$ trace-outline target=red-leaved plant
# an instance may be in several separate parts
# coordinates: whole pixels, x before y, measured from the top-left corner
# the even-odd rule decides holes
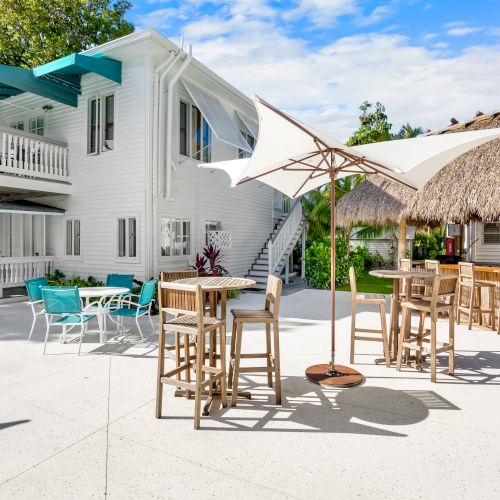
[[[194,267],[199,273],[200,275],[204,275],[221,276],[227,274],[227,270],[223,267],[221,262],[222,256],[219,249],[211,244],[203,248],[203,255],[197,254]],[[204,268],[208,263],[208,269]]]

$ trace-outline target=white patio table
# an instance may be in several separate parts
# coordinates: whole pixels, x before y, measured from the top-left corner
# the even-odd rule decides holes
[[[98,298],[96,312],[101,343],[105,343],[105,311],[104,302],[106,298],[122,295],[126,295],[131,293],[129,289],[124,287],[109,287],[103,286],[101,287],[80,287],[78,288],[80,296],[84,300],[85,306],[89,306],[91,298]],[[62,340],[65,343],[67,339],[63,333]]]

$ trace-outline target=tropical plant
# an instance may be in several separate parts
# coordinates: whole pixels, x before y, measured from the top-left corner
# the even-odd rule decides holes
[[[201,274],[216,276],[221,276],[229,273],[222,264],[222,255],[220,249],[211,244],[203,248],[203,255],[198,254],[196,255],[194,268]],[[208,264],[208,268],[204,267]]]
[[[0,63],[28,68],[46,63],[74,52],[78,52],[128,34],[134,31],[134,25],[125,20],[125,14],[133,4],[127,0],[0,0]]]
[[[425,259],[427,258],[434,259],[439,255],[445,255],[446,235],[446,228],[443,226],[435,229],[421,230],[416,232],[414,242],[413,254],[415,258]]]
[[[195,259],[195,263],[194,268],[199,272],[197,273],[202,273],[206,272],[205,270],[205,266],[207,262],[207,258],[203,255],[197,254]]]
[[[398,133],[392,136],[393,139],[400,139],[413,138],[418,136],[424,133],[424,131],[422,127],[413,127],[408,123],[407,123],[403,125]]]
[[[46,276],[49,286],[75,286],[79,288],[104,286],[104,283],[98,280],[94,277],[90,276],[86,279],[76,275],[66,278],[66,275],[59,270],[56,269],[52,274],[47,274]]]
[[[392,139],[391,132],[392,124],[388,122],[388,117],[385,112],[385,108],[383,104],[379,102],[375,104],[365,101],[358,107],[362,113],[359,117],[360,126],[346,142],[347,146],[353,146],[390,140]]]

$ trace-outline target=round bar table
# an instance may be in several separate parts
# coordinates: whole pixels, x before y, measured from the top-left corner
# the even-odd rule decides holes
[[[433,272],[417,271],[407,271],[397,270],[381,269],[379,270],[373,270],[369,272],[370,275],[381,278],[388,278],[393,279],[393,289],[390,312],[390,337],[391,361],[395,361],[397,357],[399,336],[400,331],[399,324],[400,298],[400,280],[405,279],[405,288],[404,292],[406,297],[412,297],[412,283],[414,278],[432,279],[437,275]]]
[[[209,292],[210,296],[210,315],[215,318],[217,310],[217,292],[220,293],[221,300],[220,303],[220,319],[226,322],[227,304],[227,292],[231,290],[237,290],[255,287],[256,282],[250,279],[235,277],[221,277],[207,276],[205,277],[197,277],[172,280],[176,283],[195,286],[200,285],[204,291]],[[219,391],[211,389],[208,398],[203,410],[203,415],[208,416],[214,395],[220,395]],[[216,353],[216,345],[212,344],[215,340],[215,336],[211,336],[211,351]],[[251,395],[247,392],[242,392],[237,394],[250,399]],[[184,391],[176,391],[176,395],[184,395]],[[214,364],[217,356],[210,362]],[[231,391],[227,391],[228,395],[231,395]]]
[[[88,306],[91,298],[99,298],[97,306],[96,314],[98,322],[100,338],[100,344],[105,342],[104,336],[105,334],[105,314],[103,304],[105,299],[116,296],[131,294],[130,289],[125,287],[109,287],[103,286],[101,287],[83,287],[78,289],[81,298],[85,299],[85,305]]]

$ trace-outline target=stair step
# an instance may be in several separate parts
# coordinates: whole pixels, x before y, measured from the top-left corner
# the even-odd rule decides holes
[[[251,271],[250,269],[249,275],[255,278],[255,277],[259,277],[264,276],[262,277],[267,277],[269,273],[268,269],[264,270],[256,270],[252,269]]]
[[[267,262],[265,263],[257,263],[252,265],[251,271],[256,270],[260,271],[264,271],[268,270],[268,264]]]
[[[253,276],[249,274],[249,275],[246,276],[247,278],[252,279],[258,283],[267,283],[267,274],[264,276]]]
[[[259,265],[263,265],[268,266],[268,259],[267,257],[265,258],[260,258],[256,259],[255,264]]]

